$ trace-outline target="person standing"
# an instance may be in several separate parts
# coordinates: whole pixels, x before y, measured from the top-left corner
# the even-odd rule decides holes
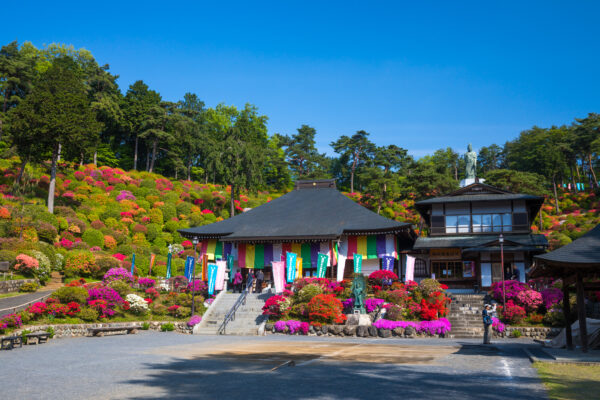
[[[262,287],[264,279],[264,274],[262,270],[258,270],[256,277],[257,282],[256,283],[256,292],[258,293],[262,293]]]
[[[240,270],[237,270],[234,276],[234,282],[233,280],[234,288],[234,293],[237,291],[239,291],[239,293],[242,293],[242,286],[243,278],[241,273]]]
[[[254,279],[254,274],[252,269],[249,269],[248,272],[246,283],[246,287],[248,287],[248,292],[251,293],[252,293],[252,283]]]
[[[485,304],[482,314],[484,327],[484,333],[483,344],[491,344],[491,337],[490,328],[492,324],[493,323],[491,313],[492,315],[492,308],[490,304]]]

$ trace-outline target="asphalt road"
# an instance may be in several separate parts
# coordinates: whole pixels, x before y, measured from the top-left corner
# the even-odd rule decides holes
[[[3,298],[0,299],[0,316],[12,313],[14,307],[17,307],[22,310],[25,307],[18,307],[19,306],[23,305],[47,295],[52,294],[53,290],[47,291],[41,291]]]
[[[142,399],[167,397],[171,399],[481,399],[546,399],[546,393],[523,350],[526,342],[505,341],[491,346],[479,346],[479,341],[438,339],[343,339],[273,335],[262,337],[194,336],[171,333],[141,332],[136,335],[124,335],[88,338],[54,339],[45,344],[0,352],[0,397],[4,399]],[[295,366],[280,365],[294,359]]]

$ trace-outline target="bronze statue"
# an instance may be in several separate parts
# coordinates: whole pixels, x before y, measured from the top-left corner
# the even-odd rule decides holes
[[[366,286],[365,279],[363,275],[356,274],[353,281],[352,290],[353,295],[354,299],[354,312],[358,311],[362,314],[366,314],[365,304],[366,292]]]
[[[468,151],[465,155],[466,163],[466,174],[465,178],[468,179],[475,179],[476,175],[477,155],[477,153],[473,151],[472,146],[470,143],[468,146]]]

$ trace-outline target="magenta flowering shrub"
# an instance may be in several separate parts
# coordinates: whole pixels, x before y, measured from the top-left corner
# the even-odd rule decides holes
[[[530,290],[523,290],[517,294],[517,301],[524,307],[527,312],[533,312],[537,310],[541,306],[543,302],[542,295],[538,292],[534,290],[528,289]]]
[[[120,280],[125,282],[131,285],[134,281],[134,279],[130,272],[124,268],[110,268],[106,273],[103,278],[104,285],[114,281]]]
[[[21,316],[13,313],[14,314],[7,314],[0,318],[0,324],[4,324],[6,326],[4,327],[13,328],[18,328],[22,326],[22,323]]]
[[[515,280],[505,280],[504,284],[506,292],[506,300],[513,300],[517,301],[517,295],[522,291],[526,290],[530,290],[528,285]],[[491,291],[492,297],[497,301],[503,301],[503,281],[492,283]]]
[[[551,309],[553,305],[560,303],[563,299],[563,294],[561,289],[555,288],[550,288],[542,290],[541,294],[544,306],[547,310]]]
[[[354,299],[353,298],[349,298],[347,299],[342,301],[342,306],[343,304],[344,309],[349,309],[353,308],[354,303]]]
[[[505,325],[498,319],[494,317],[492,317],[492,329],[500,333],[504,332],[505,328]]]
[[[309,330],[309,323],[295,320],[282,320],[275,322],[274,327],[277,332],[285,332],[287,327],[290,334],[300,333],[306,335],[307,335]]]
[[[365,304],[366,309],[368,313],[370,313],[376,310],[381,304],[382,306],[385,301],[383,299],[373,298],[368,298],[370,299],[366,299]]]
[[[127,200],[132,200],[132,201],[136,200],[136,198],[130,191],[126,190],[121,190],[119,194],[116,196],[116,200],[118,201]]]
[[[94,300],[105,300],[109,304],[115,306],[123,302],[122,298],[117,291],[110,287],[106,286],[101,286],[88,289],[88,303]]]
[[[207,292],[208,288],[207,283],[201,280],[194,280],[193,283],[189,283],[187,286],[188,290],[192,291],[192,285],[194,290],[195,293],[206,294],[205,292]]]
[[[150,288],[154,287],[156,282],[154,279],[148,278],[142,278],[138,279],[138,284],[142,287],[146,288]]]
[[[195,315],[193,315],[187,323],[187,326],[192,327],[200,323],[202,319],[201,316]]]
[[[429,321],[392,321],[384,319],[380,319],[372,324],[379,329],[385,329],[392,330],[399,327],[404,329],[411,325],[418,333],[425,333],[432,336],[435,335],[447,334],[451,329],[451,323],[445,318],[438,318],[440,319]]]

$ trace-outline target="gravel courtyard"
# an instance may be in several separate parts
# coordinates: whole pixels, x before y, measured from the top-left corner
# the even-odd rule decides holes
[[[276,335],[264,337],[194,336],[143,331],[135,335],[123,335],[89,338],[55,339],[45,344],[0,352],[0,384],[3,399],[141,399],[166,397],[176,399],[363,399],[379,398],[426,399],[432,398],[491,399],[546,399],[546,393],[522,348],[529,342],[500,341],[491,346],[481,346],[479,341],[439,339],[416,340],[398,339],[341,339]]]

